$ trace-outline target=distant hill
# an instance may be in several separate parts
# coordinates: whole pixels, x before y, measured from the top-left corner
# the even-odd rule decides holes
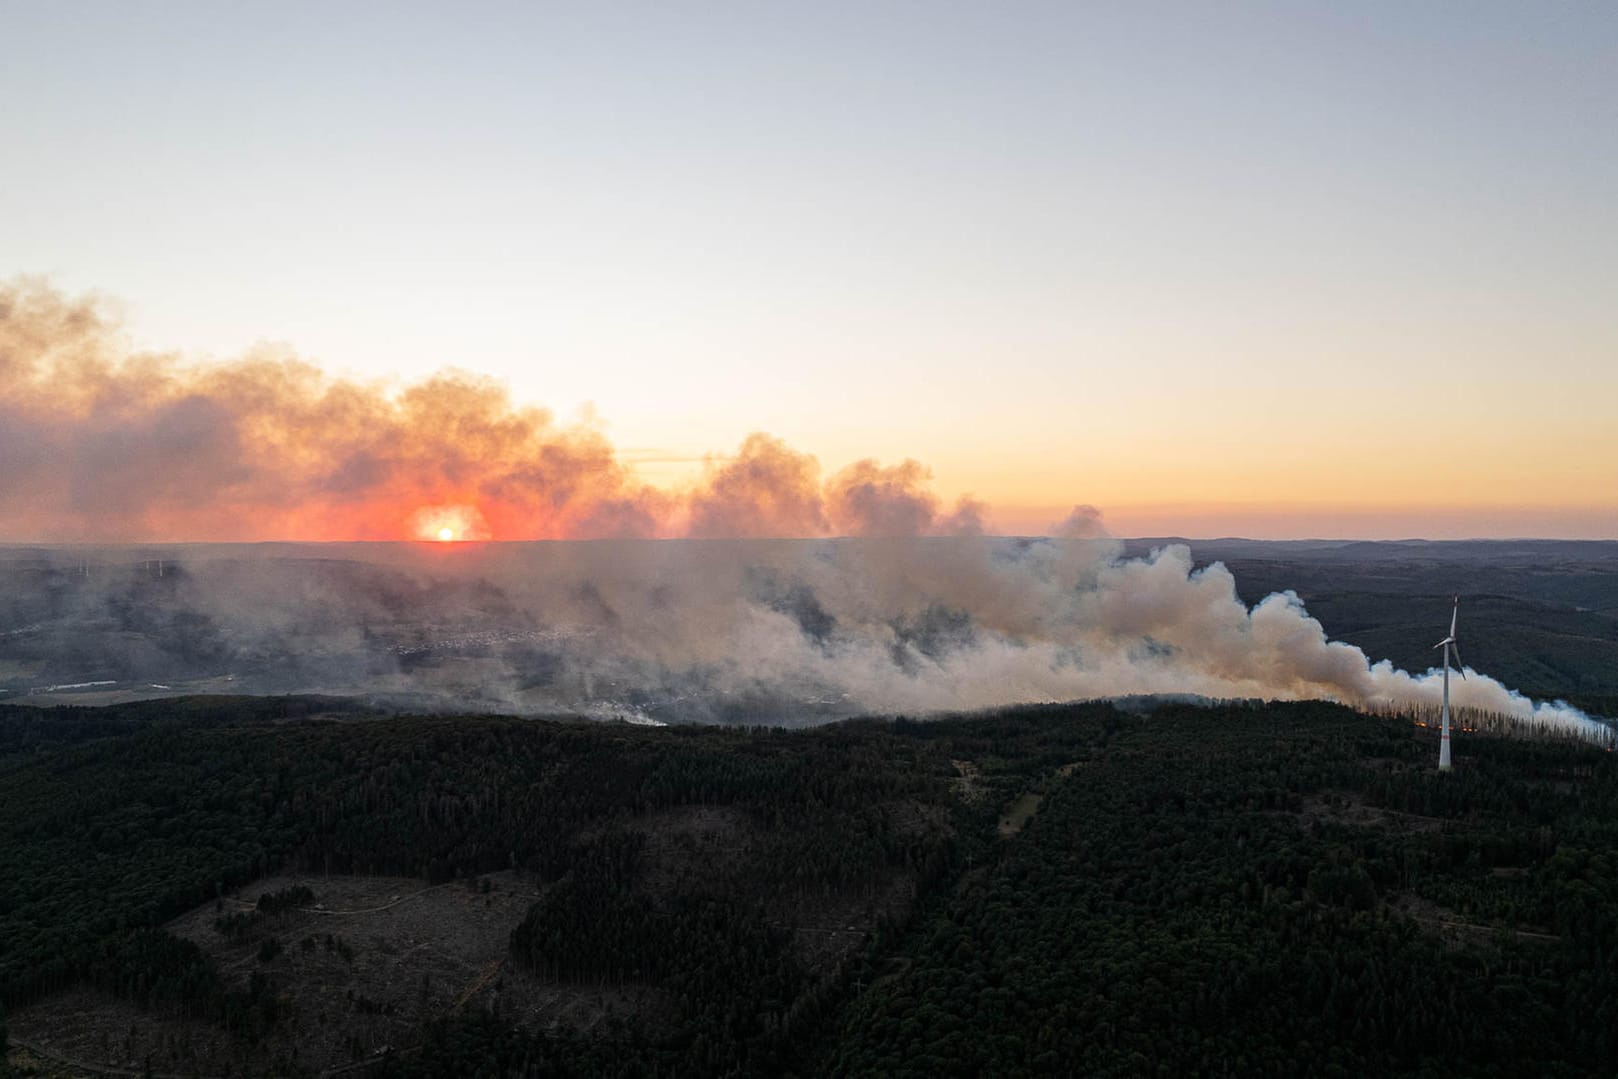
[[[1271,559],[1293,562],[1438,562],[1519,565],[1527,564],[1550,565],[1565,563],[1618,569],[1618,541],[1586,540],[1479,540],[1433,541],[1416,539],[1392,541],[1337,540],[1255,540],[1239,538],[1195,539],[1180,537],[1142,537],[1123,540],[1127,552],[1133,557],[1169,544],[1189,545],[1198,559],[1215,560],[1240,559]]]

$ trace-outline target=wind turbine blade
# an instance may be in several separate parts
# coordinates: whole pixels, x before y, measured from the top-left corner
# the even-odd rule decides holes
[[[1442,648],[1447,644],[1451,644],[1454,638],[1445,638],[1433,646],[1434,650]]]
[[[1458,595],[1454,600],[1454,605],[1452,609],[1452,618],[1449,636],[1453,639],[1456,634],[1458,611]]]
[[[1457,645],[1452,642],[1451,645],[1454,655],[1456,669],[1457,669],[1464,681],[1466,677]]]

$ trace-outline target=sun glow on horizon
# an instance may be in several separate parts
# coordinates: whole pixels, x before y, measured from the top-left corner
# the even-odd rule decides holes
[[[408,527],[408,534],[419,540],[442,543],[484,540],[494,538],[482,512],[474,506],[463,504],[440,504],[420,507],[411,514]]]

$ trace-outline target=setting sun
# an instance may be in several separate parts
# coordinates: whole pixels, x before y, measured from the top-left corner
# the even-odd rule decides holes
[[[447,503],[420,507],[410,515],[404,533],[421,541],[431,541],[440,543],[485,541],[493,538],[488,523],[481,512],[474,506],[462,503]]]

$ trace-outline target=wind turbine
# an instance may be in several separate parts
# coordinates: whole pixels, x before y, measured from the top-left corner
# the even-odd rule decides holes
[[[1451,770],[1451,738],[1449,688],[1450,657],[1453,651],[1455,669],[1461,674],[1462,680],[1466,678],[1456,639],[1456,625],[1458,614],[1458,596],[1455,596],[1451,624],[1448,636],[1435,645],[1435,649],[1442,648],[1444,652],[1441,746],[1438,766],[1440,771]]]

